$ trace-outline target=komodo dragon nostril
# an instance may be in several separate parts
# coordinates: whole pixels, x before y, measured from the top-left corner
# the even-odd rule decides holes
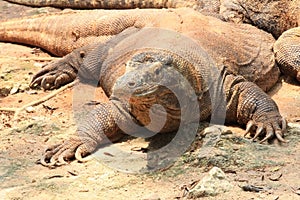
[[[134,87],[135,86],[135,82],[128,82],[128,86],[130,87]]]

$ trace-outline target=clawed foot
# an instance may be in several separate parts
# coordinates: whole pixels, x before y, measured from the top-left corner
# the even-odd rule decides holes
[[[40,71],[35,75],[34,76],[30,84],[30,88],[35,88],[39,86],[46,90],[52,89],[56,89],[72,81],[76,78],[77,72],[67,63],[63,61],[65,60],[58,60],[60,61],[55,61],[50,63],[47,65]]]
[[[252,136],[252,141],[254,141],[258,138],[262,138],[263,139],[259,142],[262,143],[271,139],[275,138],[280,142],[286,143],[287,141],[283,139],[285,131],[286,131],[287,123],[285,119],[281,118],[282,119],[272,120],[267,120],[264,122],[255,122],[254,120],[250,120],[247,124],[246,133],[243,135],[246,136],[249,134]]]
[[[96,147],[94,143],[89,143],[83,142],[83,140],[79,138],[73,138],[66,141],[59,145],[55,145],[46,149],[44,155],[41,157],[40,162],[43,166],[51,167],[64,165],[69,163],[67,161],[73,160],[77,160],[81,162],[85,162],[88,160],[83,158],[85,156],[91,153],[95,150]]]

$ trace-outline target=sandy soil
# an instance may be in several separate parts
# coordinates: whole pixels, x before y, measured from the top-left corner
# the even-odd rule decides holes
[[[186,199],[188,190],[196,183],[204,177],[213,166],[218,166],[224,171],[233,187],[229,192],[213,197],[203,197],[203,199],[268,199],[272,200],[281,199],[285,200],[300,199],[300,154],[300,85],[283,77],[270,93],[272,97],[277,103],[282,114],[289,121],[289,129],[285,138],[290,142],[283,145],[276,144],[264,145],[252,143],[241,137],[243,130],[237,127],[227,127],[234,133],[220,137],[218,144],[209,147],[209,154],[199,157],[203,152],[202,144],[211,139],[206,136],[202,141],[198,136],[192,147],[169,169],[148,174],[134,174],[124,173],[108,166],[95,157],[91,156],[91,160],[85,163],[71,162],[70,164],[52,169],[36,164],[44,149],[48,146],[59,142],[73,134],[76,128],[76,124],[73,118],[74,89],[70,88],[60,93],[50,100],[26,110],[21,111],[14,122],[12,112],[0,112],[0,199],[153,199]],[[54,59],[39,49],[6,43],[0,43],[0,108],[20,108],[28,103],[35,101],[49,94],[54,91],[32,90],[28,88],[32,75],[38,71],[43,64],[47,63],[49,59]],[[3,19],[56,11],[56,9],[46,8],[31,8],[13,5],[0,0],[0,19]],[[147,143],[140,139],[120,141],[117,146],[131,151],[147,147]],[[260,192],[245,192],[241,187],[246,185],[261,186],[264,190]],[[97,87],[95,95],[96,101],[106,101],[107,99],[101,89]],[[125,163],[127,158],[123,158]]]

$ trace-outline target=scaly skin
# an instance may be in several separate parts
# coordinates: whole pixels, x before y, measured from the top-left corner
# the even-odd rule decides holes
[[[9,2],[30,6],[39,7],[49,6],[53,7],[62,8],[85,9],[123,9],[146,8],[176,8],[187,7],[192,8],[198,11],[202,12],[218,14],[220,6],[220,0],[94,0],[90,1],[86,0],[77,1],[63,0],[58,1],[56,0],[7,0]]]
[[[0,41],[23,43],[40,47],[50,52],[55,55],[64,56],[76,49],[92,43],[103,43],[118,34],[130,28],[157,27],[173,30],[184,34],[196,40],[213,58],[219,66],[226,65],[230,71],[236,74],[244,75],[247,80],[254,82],[265,91],[269,90],[277,81],[279,76],[279,70],[275,63],[272,47],[274,40],[272,36],[249,25],[239,24],[238,25],[226,23],[212,17],[204,16],[197,12],[187,8],[167,10],[127,10],[109,11],[105,10],[75,11],[58,13],[17,20],[13,20],[0,23]],[[41,72],[38,81],[32,83],[41,84],[41,79],[47,79],[47,72],[56,69],[58,64],[51,63]],[[58,86],[51,81],[47,87],[47,80],[44,80],[43,88],[48,89],[52,87],[57,88]],[[58,62],[68,63],[71,56],[67,56],[64,61]],[[70,64],[73,68],[77,69],[79,65]],[[66,83],[74,79],[70,79],[61,82]],[[194,23],[194,27],[189,25]],[[78,61],[73,61],[73,63],[78,63]],[[84,49],[81,51],[90,51]]]
[[[297,79],[300,83],[300,27],[296,27],[298,28],[293,28],[283,33],[274,44],[274,51],[276,60],[281,66],[281,71],[287,75]]]
[[[276,39],[285,31],[291,28],[299,26],[300,20],[300,0],[243,0],[221,0],[220,14],[223,16],[226,21],[243,22],[250,23],[268,32],[273,34]]]
[[[105,0],[99,1],[85,1],[87,0],[79,1],[73,1],[65,0],[61,1],[51,0],[45,0],[41,1],[35,0],[8,0],[8,2],[17,3],[22,5],[35,6],[37,7],[50,6],[62,8],[69,8],[90,9],[94,8],[113,9],[153,8],[174,8],[189,7],[206,14],[219,17],[227,21],[242,22],[250,23],[259,28],[273,34],[274,37],[278,38],[284,31],[299,25],[300,21],[300,0],[262,0],[258,1],[254,0],[182,0],[120,0],[107,1]]]
[[[212,15],[220,17],[220,16],[227,21],[242,22],[250,23],[273,34],[276,39],[286,30],[298,26],[300,21],[300,0],[294,0],[290,1],[282,0],[263,1],[227,0],[220,0],[209,1],[205,0],[199,1],[141,1],[134,2],[130,1],[91,1],[54,1],[48,0],[44,1],[28,0],[16,0],[10,2],[33,6],[56,6],[64,8],[68,7],[77,8],[112,8],[116,9],[123,8],[133,8],[137,7],[142,8],[147,8],[151,7],[158,8],[165,7],[169,8],[184,7],[191,7],[204,13],[209,13]],[[296,55],[290,50],[295,47],[289,47],[294,44],[287,41],[289,45],[283,44],[286,42],[277,42],[279,45],[275,46],[276,51],[275,53],[277,61],[281,66],[281,71],[289,76],[295,77],[299,82],[299,67],[297,64],[297,60],[293,60]],[[278,50],[278,46],[282,49],[283,50]],[[286,55],[286,53],[292,54],[294,55]],[[262,89],[267,90],[267,87]],[[254,81],[253,79],[247,79]],[[256,82],[260,86],[262,85]],[[220,10],[220,15],[218,15]]]
[[[278,38],[274,45],[274,52],[277,63],[280,65],[280,68],[283,73],[300,81],[299,49],[299,28],[297,28],[300,23],[300,0],[265,0],[261,1],[249,0],[222,0],[220,11],[225,20],[230,21],[238,22],[240,21],[250,23],[273,34],[275,38]]]

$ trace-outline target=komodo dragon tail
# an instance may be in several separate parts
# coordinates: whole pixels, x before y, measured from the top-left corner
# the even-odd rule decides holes
[[[79,1],[67,0],[59,0],[61,1],[53,0],[6,0],[9,2],[25,5],[32,6],[40,7],[45,6],[49,6],[61,8],[66,8],[89,9],[95,8],[110,9],[115,9],[150,8],[170,8],[189,7],[200,6],[202,1],[188,0],[90,0],[92,1],[84,0]]]
[[[7,42],[11,42],[39,47],[57,56],[63,56],[82,46],[92,43],[105,42],[115,35],[130,27],[139,26],[135,24],[138,17],[141,12],[131,12],[119,14],[119,10],[88,10],[83,11],[66,11],[40,15],[0,22],[0,41]],[[153,17],[158,12],[153,12]],[[152,13],[150,10],[147,16]],[[128,19],[123,22],[122,19]]]

